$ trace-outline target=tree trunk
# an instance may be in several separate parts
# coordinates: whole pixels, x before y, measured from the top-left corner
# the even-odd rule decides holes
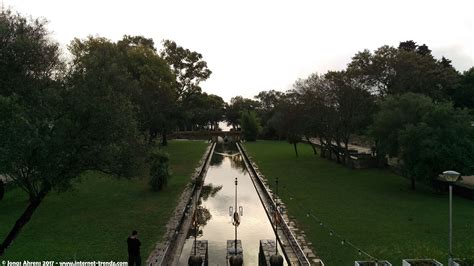
[[[161,145],[163,146],[167,146],[168,142],[167,141],[166,129],[165,128],[162,132],[162,140]]]
[[[317,156],[317,151],[314,144],[313,144],[307,136],[305,136],[306,139],[311,146],[313,150],[315,156],[316,154]]]
[[[0,179],[0,200],[2,200],[4,196],[5,190],[5,186],[3,180]]]
[[[348,160],[349,156],[348,141],[344,141],[344,164],[347,165]]]
[[[298,156],[297,145],[296,141],[294,144],[294,148],[296,156],[297,158]]]
[[[6,250],[11,244],[18,235],[23,227],[27,224],[30,219],[31,219],[32,215],[40,204],[47,194],[47,191],[42,191],[44,192],[40,192],[40,195],[34,199],[29,201],[31,202],[30,203],[23,213],[16,222],[3,242],[0,246],[0,257],[4,254]]]
[[[320,156],[321,158],[325,158],[326,156],[326,148],[325,144],[322,139],[323,138],[319,138],[320,142],[321,149]]]
[[[149,141],[148,139],[149,144],[153,144],[155,139],[156,139],[157,136],[157,132],[155,130],[151,130],[150,128],[149,133]]]
[[[415,178],[413,177],[411,177],[411,188],[412,190],[416,190],[415,183]]]
[[[341,147],[341,146],[339,141],[336,141],[336,147],[333,148],[336,154],[337,163],[341,163],[340,153]]]

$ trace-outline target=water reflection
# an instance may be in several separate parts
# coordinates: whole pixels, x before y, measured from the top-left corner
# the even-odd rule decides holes
[[[212,215],[208,209],[202,206],[198,206],[196,209],[195,219],[196,225],[196,227],[192,226],[189,231],[187,235],[187,238],[196,236],[200,238],[203,234],[203,230],[200,228],[206,225],[208,221],[212,218]]]
[[[234,180],[238,177],[238,204],[243,206],[243,214],[238,230],[238,237],[242,242],[244,253],[244,264],[249,265],[258,265],[259,240],[264,239],[275,239],[275,235],[252,182],[248,174],[241,156],[235,144],[217,144],[215,151],[211,159],[211,165],[207,173],[199,202],[202,213],[201,214],[202,224],[200,224],[197,234],[198,239],[208,240],[209,258],[209,265],[226,265],[226,241],[234,239],[234,227],[232,224],[232,219],[229,215],[229,207],[234,205],[234,197],[235,189]],[[191,251],[195,231],[189,233],[179,261],[179,265],[187,265],[187,261]]]
[[[241,155],[239,154],[236,156],[234,156],[230,157],[230,159],[231,167],[235,169],[239,170],[243,173],[246,173],[247,171],[245,164]]]
[[[209,197],[213,197],[222,189],[222,185],[218,186],[215,186],[211,183],[207,184],[202,186],[199,202],[200,205],[202,202],[202,200],[207,201]]]

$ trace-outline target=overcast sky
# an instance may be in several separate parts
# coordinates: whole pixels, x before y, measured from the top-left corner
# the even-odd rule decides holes
[[[353,0],[299,1],[295,0],[281,1],[245,0],[233,1],[219,0],[159,1],[136,0],[132,1],[76,0],[3,0],[5,7],[9,7],[25,15],[44,17],[49,21],[48,27],[54,38],[65,47],[75,37],[84,38],[89,35],[103,36],[116,41],[125,34],[146,36],[154,39],[159,49],[163,39],[171,39],[186,48],[200,52],[213,72],[209,80],[201,84],[205,92],[219,95],[227,101],[234,96],[252,97],[262,90],[287,90],[297,78],[303,78],[312,72],[324,73],[328,70],[339,70],[344,68],[356,52],[366,48],[373,50],[385,44],[397,46],[400,41],[413,40],[420,44],[426,43],[438,59],[443,55],[452,60],[455,67],[462,72],[474,65],[474,0],[450,0],[440,1],[418,0],[371,1]]]

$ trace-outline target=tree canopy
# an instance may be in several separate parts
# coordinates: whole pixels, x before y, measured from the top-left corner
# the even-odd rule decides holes
[[[380,111],[376,114],[371,131],[379,146],[377,151],[401,158],[402,171],[412,180],[412,189],[415,189],[415,181],[419,180],[429,183],[433,183],[439,173],[447,169],[456,169],[465,173],[471,173],[474,160],[474,129],[472,125],[472,118],[467,111],[453,108],[452,103],[435,103],[427,96],[411,93],[388,97],[381,105]]]
[[[60,58],[58,45],[49,38],[44,21],[35,20],[31,21],[7,11],[0,14],[0,28],[2,32],[0,72],[1,85],[0,100],[0,173],[8,177],[29,195],[29,205],[0,246],[0,255],[4,252],[31,217],[46,195],[53,190],[63,191],[71,187],[72,180],[87,170],[97,170],[120,176],[134,176],[140,172],[144,150],[137,130],[136,113],[128,95],[135,86],[134,82],[127,80],[127,72],[118,64],[109,64],[108,57],[115,52],[104,39],[100,39],[90,44],[100,51],[89,56],[81,49],[82,43],[76,42],[70,47],[74,58],[70,69],[66,71]],[[95,69],[101,71],[90,71],[89,65],[102,66]]]

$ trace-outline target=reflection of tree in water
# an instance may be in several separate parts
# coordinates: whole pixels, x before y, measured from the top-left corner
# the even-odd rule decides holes
[[[231,161],[231,166],[232,168],[240,170],[243,174],[244,173],[246,172],[246,168],[245,164],[241,155],[240,154],[238,155],[232,156],[230,157]]]
[[[215,186],[211,183],[208,184],[203,186],[202,187],[200,196],[200,200],[199,204],[201,204],[201,200],[206,200],[210,197],[214,197],[217,193],[218,192],[222,189],[222,185],[218,186]]]
[[[224,159],[224,156],[219,154],[214,153],[211,157],[210,165],[213,166],[217,166],[221,165]]]
[[[212,217],[211,213],[210,213],[209,209],[205,208],[206,207],[201,206],[202,200],[206,200],[210,197],[214,197],[222,188],[222,186],[214,186],[212,183],[202,186],[199,200],[198,205],[199,205],[196,209],[197,237],[201,237],[203,235],[203,231],[201,227],[205,226]],[[193,218],[193,223],[188,233],[188,237],[194,236],[196,234],[196,230]]]
[[[188,237],[193,236],[201,237],[203,235],[203,231],[201,228],[206,225],[208,221],[212,218],[210,211],[206,208],[202,206],[198,206],[196,209],[195,217],[195,221],[193,217],[193,223],[188,233]],[[197,228],[197,233],[196,231]]]
[[[212,156],[211,161],[211,165],[213,166],[217,166],[221,165],[224,160],[224,157],[229,157],[231,162],[231,167],[236,169],[240,169],[243,173],[246,170],[245,165],[234,142],[229,142],[231,143],[221,143],[217,144],[214,150],[214,154]]]

